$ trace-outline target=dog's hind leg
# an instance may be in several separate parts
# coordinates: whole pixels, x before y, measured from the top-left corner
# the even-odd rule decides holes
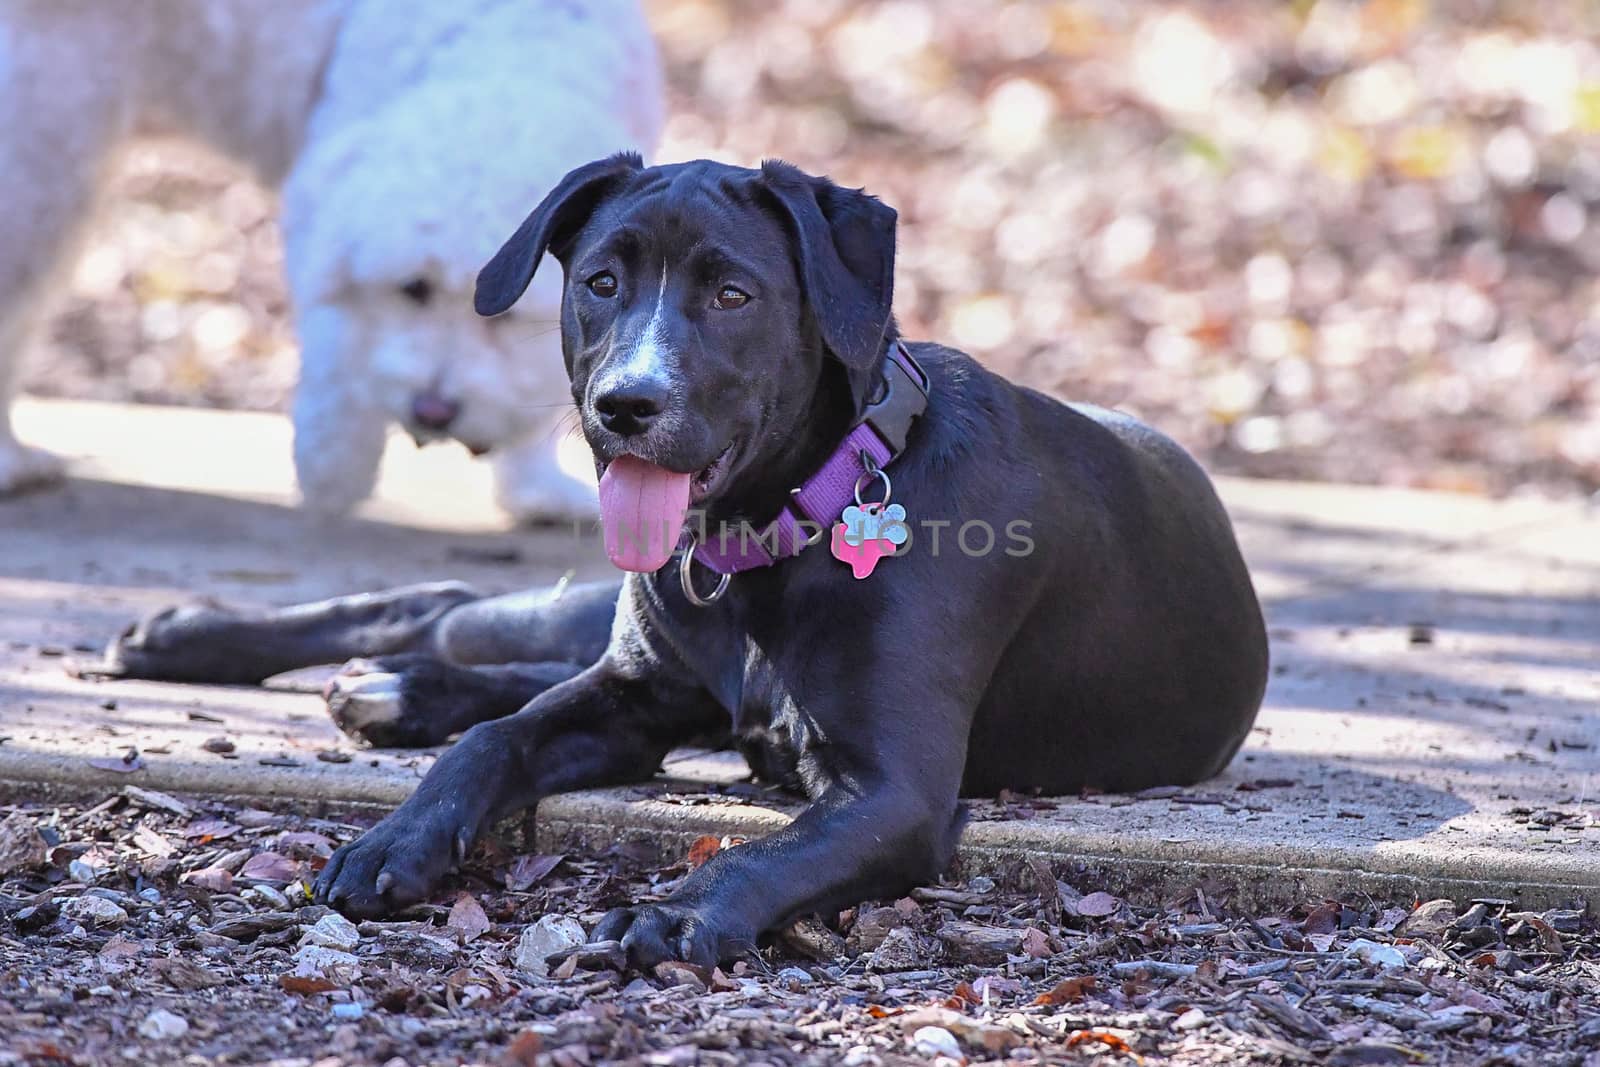
[[[5,206],[0,212],[0,495],[60,479],[65,467],[57,457],[19,442],[12,428],[11,404],[21,378],[20,362],[54,296],[66,284],[109,155],[123,122],[127,94],[115,88],[117,57],[97,55],[94,39],[75,36],[77,25],[57,26],[48,5],[34,5],[46,25],[34,25],[26,18],[9,17],[0,39],[0,188],[4,188]]]
[[[467,603],[441,617],[427,638],[428,652],[353,659],[330,681],[325,692],[330,714],[343,731],[357,738],[380,746],[418,746],[438,743],[472,725],[514,713],[545,690],[573,676],[599,659],[609,638],[619,593],[618,583],[594,583],[563,590],[560,595],[531,591]]]
[[[600,657],[609,634],[619,586],[611,583],[486,598],[459,582],[440,582],[348,596],[265,611],[243,612],[211,604],[166,609],[128,627],[108,648],[104,663],[90,672],[122,677],[215,684],[257,684],[272,675],[299,668],[365,658],[411,653],[462,664],[561,662],[587,664]]]
[[[169,681],[224,684],[256,684],[273,675],[308,666],[342,662],[351,658],[427,650],[434,629],[451,611],[482,598],[480,594],[457,582],[441,582],[336,598],[265,611],[245,612],[211,604],[167,608],[129,626],[108,648],[104,663],[92,672],[115,676]]]

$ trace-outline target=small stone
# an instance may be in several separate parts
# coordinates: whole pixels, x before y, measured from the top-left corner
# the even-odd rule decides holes
[[[1400,950],[1392,946],[1365,939],[1356,939],[1347,947],[1346,954],[1383,969],[1391,969],[1405,966],[1406,958]]]
[[[966,887],[970,892],[987,895],[995,890],[995,883],[993,879],[986,876],[979,875],[969,880]]]
[[[323,916],[303,931],[299,942],[301,946],[320,946],[326,948],[349,952],[359,945],[361,936],[355,925],[341,915],[332,912]]]
[[[889,932],[869,958],[867,965],[869,970],[883,972],[914,970],[924,965],[925,958],[918,939],[913,931],[905,927],[900,927]]]
[[[792,989],[797,986],[805,986],[814,983],[814,978],[810,973],[799,967],[786,967],[777,972],[776,978],[779,983]]]
[[[362,1004],[351,1002],[334,1004],[330,1010],[333,1017],[342,1021],[360,1020],[365,1014],[365,1009]]]
[[[1198,1008],[1191,1008],[1177,1017],[1173,1024],[1174,1029],[1181,1031],[1188,1031],[1198,1029],[1208,1024],[1210,1020],[1204,1011]]]
[[[524,929],[513,954],[513,964],[520,971],[539,978],[548,977],[550,968],[546,958],[555,953],[578,947],[586,942],[587,936],[581,925],[570,917],[558,915],[546,915]]]
[[[236,747],[235,743],[225,737],[218,736],[207,739],[201,744],[204,750],[217,754],[226,754],[234,752]]]
[[[87,885],[93,884],[101,874],[100,870],[79,859],[72,859],[68,865],[69,877],[74,881]]]
[[[319,945],[305,945],[292,954],[296,964],[293,974],[298,977],[325,977],[337,981],[351,977],[359,971],[359,960],[353,954]]]
[[[80,896],[64,903],[61,910],[69,920],[88,926],[111,928],[119,927],[127,922],[129,918],[128,914],[123,908],[112,902],[97,896]]]
[[[1434,940],[1442,940],[1459,917],[1454,902],[1448,899],[1436,899],[1421,904],[1408,916],[1398,931],[1409,937],[1418,937]]]
[[[272,909],[280,911],[289,909],[290,905],[288,898],[284,893],[269,885],[259,884],[245,889],[241,895],[246,899],[258,901]]]
[[[942,1027],[934,1026],[924,1026],[915,1031],[912,1037],[913,1048],[917,1053],[926,1057],[947,1056],[959,1062],[965,1059],[960,1043],[950,1031]]]
[[[162,899],[161,893],[153,887],[148,887],[140,890],[137,894],[138,898],[147,903],[154,904],[159,904]]]
[[[156,1040],[175,1040],[183,1037],[189,1030],[189,1023],[182,1017],[163,1009],[159,1009],[150,1013],[137,1028],[141,1036]]]

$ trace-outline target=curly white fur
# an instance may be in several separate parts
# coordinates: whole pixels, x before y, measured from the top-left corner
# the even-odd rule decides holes
[[[487,323],[473,316],[470,295],[474,274],[539,199],[571,166],[622,148],[652,148],[663,118],[657,57],[636,0],[217,0],[0,0],[0,184],[11,201],[0,215],[0,493],[57,474],[57,463],[13,438],[7,412],[20,352],[73,261],[96,190],[118,146],[143,133],[179,133],[202,139],[251,165],[265,183],[281,185],[287,268],[302,350],[302,377],[294,409],[296,465],[305,501],[330,512],[348,509],[370,492],[390,421],[412,428],[413,398],[427,392],[460,405],[448,434],[475,449],[502,452],[502,499],[522,517],[561,518],[592,510],[592,488],[560,470],[555,455],[569,403],[559,354],[559,272],[545,271],[513,314]],[[420,278],[433,290],[424,304],[402,291]]]

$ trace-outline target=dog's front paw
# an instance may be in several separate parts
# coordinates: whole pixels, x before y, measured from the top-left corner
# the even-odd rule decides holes
[[[591,937],[592,941],[620,940],[630,963],[642,969],[651,969],[664,960],[678,960],[706,967],[714,966],[722,960],[754,950],[756,932],[734,927],[704,907],[666,901],[659,903],[614,909],[603,917]]]
[[[55,454],[6,438],[0,440],[0,496],[13,494],[59,482],[65,477],[66,469],[65,461]]]
[[[451,872],[464,856],[472,840],[472,830],[444,812],[420,816],[401,808],[358,839],[336,850],[319,876],[314,887],[314,898],[354,917],[376,917],[425,900],[445,874]]]
[[[152,680],[225,684],[258,684],[264,679],[257,668],[244,658],[229,654],[224,636],[239,624],[239,615],[221,607],[201,605],[165,608],[130,625],[108,645],[101,664],[82,668],[82,673]]]

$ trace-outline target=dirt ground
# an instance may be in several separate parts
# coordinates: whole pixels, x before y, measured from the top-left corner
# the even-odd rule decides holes
[[[127,787],[93,806],[0,808],[0,1064],[230,1063],[317,1064],[872,1064],[965,1062],[1203,1064],[1600,1064],[1600,940],[1593,918],[1572,910],[1512,914],[1503,901],[1481,900],[1462,913],[1446,901],[1314,900],[1283,914],[1244,915],[1203,885],[1158,906],[1060,882],[1040,863],[1022,892],[1006,892],[980,876],[799,924],[751,957],[709,972],[670,963],[648,975],[620,968],[613,943],[574,948],[607,907],[665,895],[693,864],[736,842],[703,837],[684,858],[622,848],[595,858],[518,853],[515,832],[482,845],[432,902],[387,922],[353,924],[309,900],[306,887],[333,847],[359,832],[348,822],[280,814]]]
[[[1180,6],[1031,0],[994,5],[957,0],[648,0],[669,73],[671,114],[659,159],[711,156],[745,164],[773,154],[879,194],[901,212],[896,310],[908,335],[960,346],[1027,384],[1142,414],[1225,473],[1492,492],[1588,493],[1600,488],[1600,150],[1600,59],[1596,7],[1576,0],[1537,3],[1229,0]],[[282,409],[297,374],[272,201],[232,167],[163,146],[130,157],[49,336],[30,362],[25,386],[43,395]]]

